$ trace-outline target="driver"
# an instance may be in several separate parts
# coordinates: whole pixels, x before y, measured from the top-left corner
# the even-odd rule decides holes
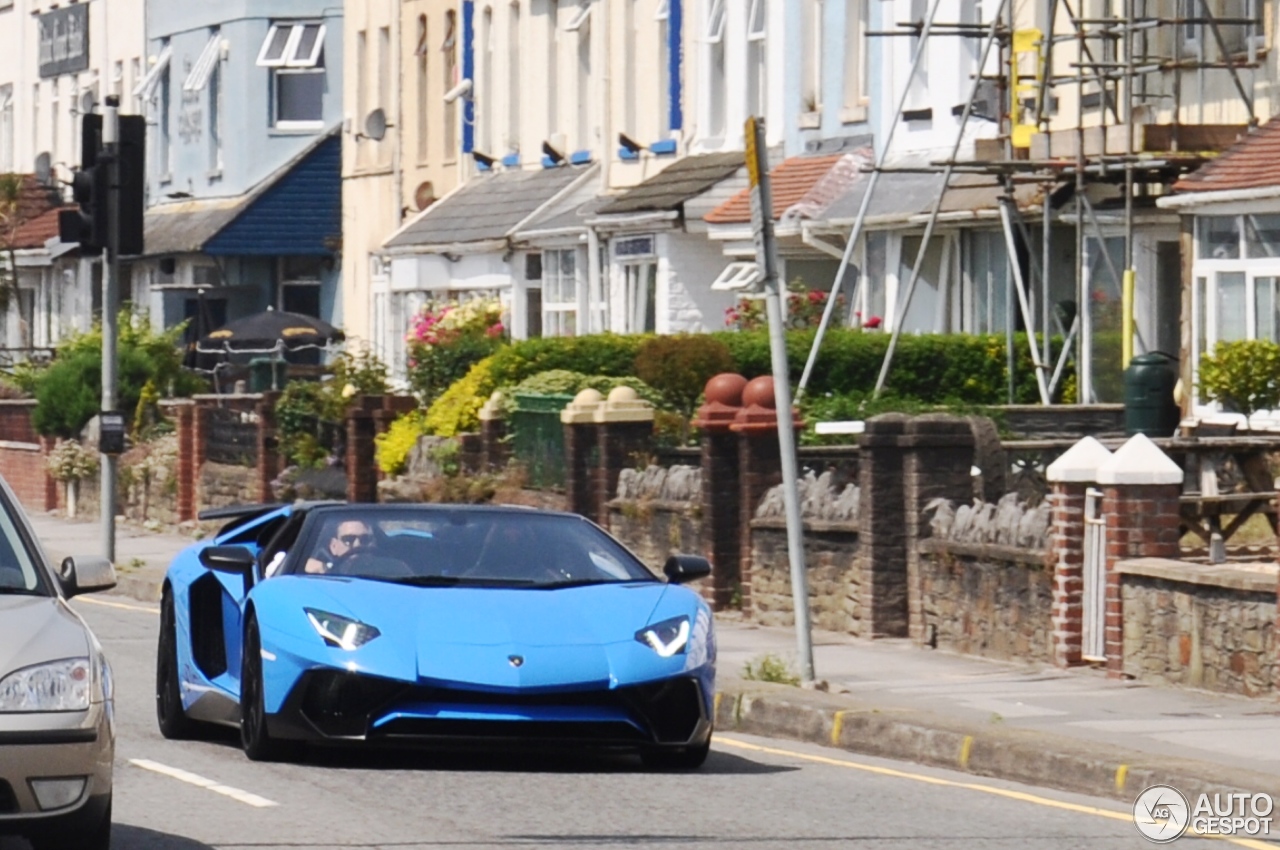
[[[357,519],[347,519],[339,523],[327,543],[321,546],[317,552],[307,560],[304,568],[306,573],[327,574],[339,560],[359,550],[367,549],[373,545],[374,539],[372,529],[364,521]]]

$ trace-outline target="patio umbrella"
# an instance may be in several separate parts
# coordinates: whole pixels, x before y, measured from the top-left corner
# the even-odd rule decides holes
[[[323,345],[345,339],[342,331],[317,318],[299,314],[269,310],[234,320],[200,338],[198,346],[201,351],[264,352],[281,347],[286,350]]]

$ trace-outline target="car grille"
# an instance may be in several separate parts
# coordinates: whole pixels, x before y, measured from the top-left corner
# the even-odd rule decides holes
[[[372,730],[372,722],[401,706],[428,704],[435,706],[485,706],[497,708],[528,709],[561,707],[606,709],[629,717],[632,722],[603,720],[579,722],[518,721],[518,736],[531,738],[680,743],[690,740],[703,716],[700,685],[693,678],[677,679],[628,688],[546,693],[492,692],[417,686],[340,671],[312,671],[299,686],[301,712],[315,728],[328,737],[411,736],[510,737],[515,727],[511,722],[464,719],[398,718]]]
[[[0,815],[14,814],[18,812],[18,803],[12,788],[8,782],[0,779]]]

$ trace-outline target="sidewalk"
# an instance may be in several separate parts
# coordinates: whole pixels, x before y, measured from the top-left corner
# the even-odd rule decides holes
[[[1147,785],[1167,783],[1186,793],[1238,791],[1268,792],[1280,800],[1280,698],[1251,699],[1108,679],[1094,668],[1069,670],[991,661],[919,648],[903,640],[861,641],[839,633],[814,633],[816,676],[830,685],[827,693],[740,679],[746,663],[769,653],[793,661],[796,635],[789,629],[763,628],[730,616],[718,619],[720,691],[717,702],[717,728],[808,740],[858,752],[967,770],[978,774],[1131,800]],[[121,523],[117,532],[118,592],[154,603],[168,561],[192,538],[147,532]],[[71,554],[93,554],[100,551],[100,526],[38,513],[30,519],[54,563]]]

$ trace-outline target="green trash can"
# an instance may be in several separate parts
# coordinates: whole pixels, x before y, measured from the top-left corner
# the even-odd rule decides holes
[[[1151,437],[1170,437],[1174,435],[1181,419],[1181,411],[1174,398],[1175,387],[1179,379],[1177,361],[1169,355],[1161,353],[1148,353],[1133,357],[1124,374],[1124,397],[1126,433],[1130,436],[1141,433]]]
[[[261,393],[270,391],[274,389],[283,390],[287,381],[287,369],[288,365],[285,361],[271,358],[262,357],[252,359],[249,364],[249,392],[254,393]]]

